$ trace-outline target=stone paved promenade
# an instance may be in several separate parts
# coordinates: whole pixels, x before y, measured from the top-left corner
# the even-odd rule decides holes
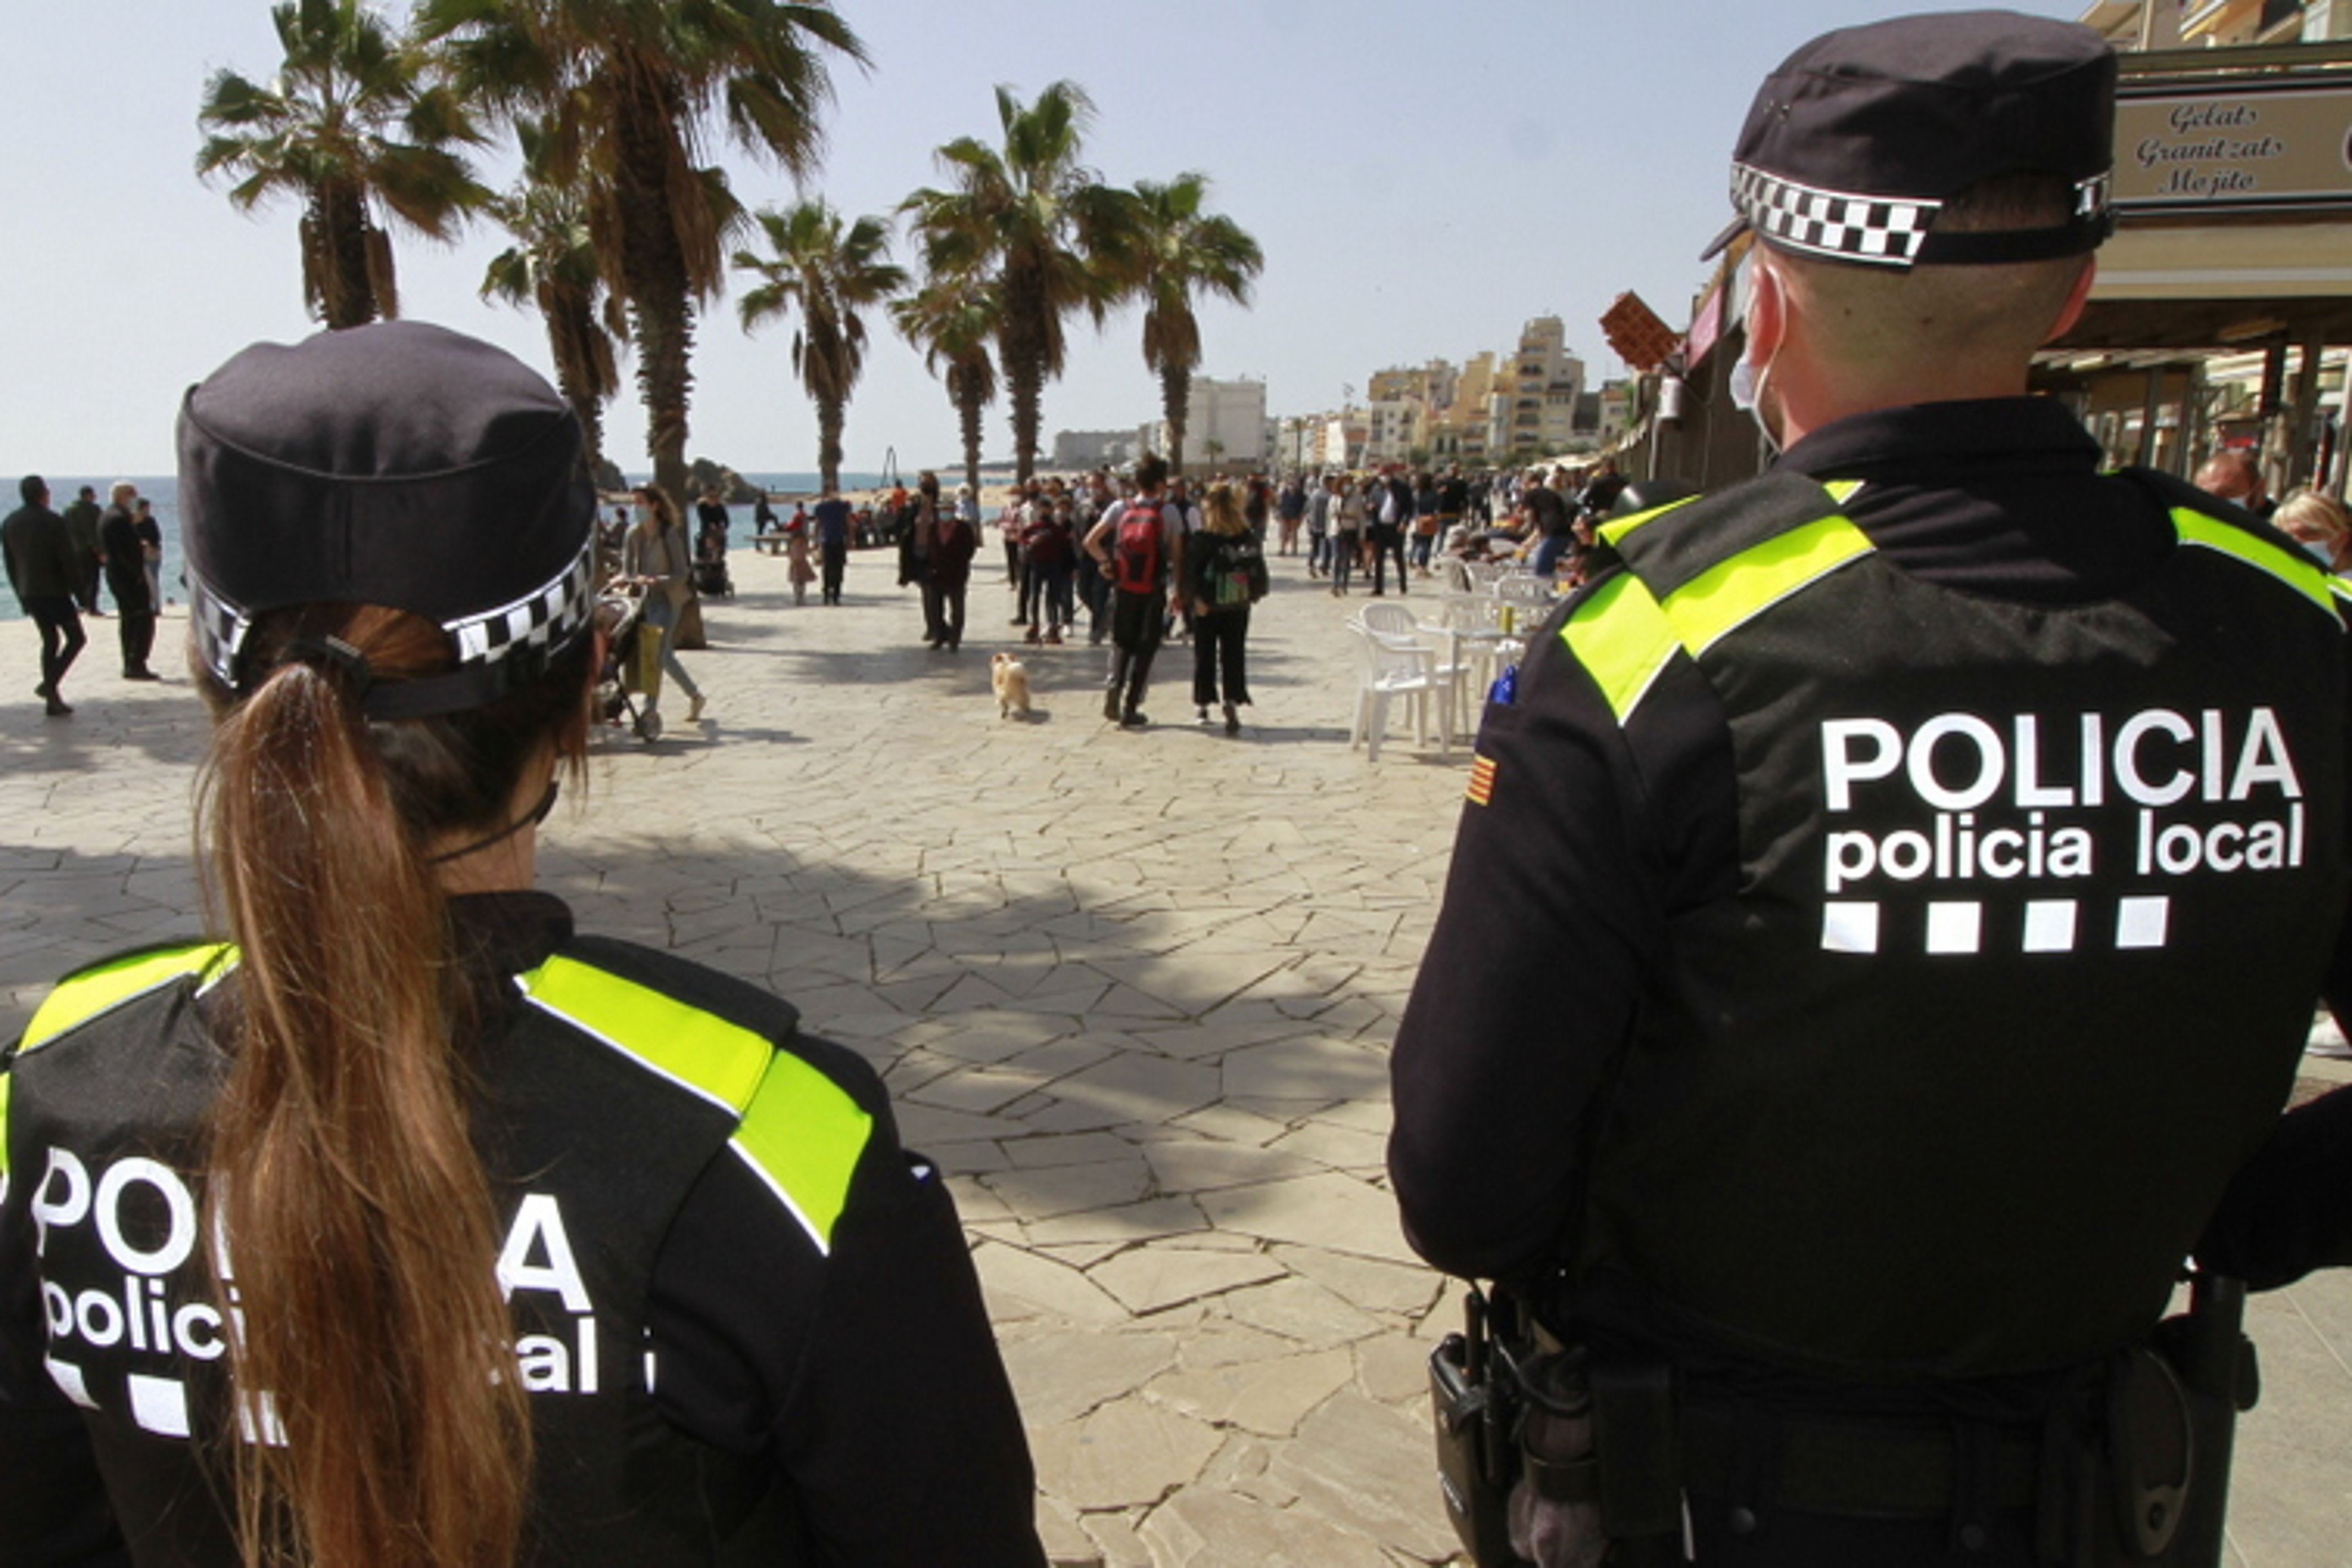
[[[1351,665],[1338,605],[1286,561],[1253,632],[1249,728],[1236,740],[1191,724],[1188,646],[1163,651],[1145,733],[1116,732],[1099,719],[1098,655],[1082,646],[1031,651],[1040,711],[1029,724],[1000,722],[987,691],[987,654],[1008,642],[1002,574],[984,553],[960,656],[920,648],[918,609],[878,552],[853,560],[845,607],[793,606],[780,562],[738,553],[736,600],[708,606],[713,649],[684,657],[712,697],[706,722],[647,748],[614,736],[600,742],[586,812],[566,802],[542,836],[543,881],[572,901],[584,928],[642,940],[770,986],[798,1003],[811,1027],[862,1049],[888,1078],[905,1136],[950,1171],[1036,1451],[1045,1537],[1059,1563],[1335,1568],[1447,1562],[1454,1548],[1431,1478],[1423,1356],[1459,1313],[1442,1280],[1411,1258],[1385,1189],[1386,1054],[1442,885],[1465,761],[1416,749],[1402,729],[1375,766],[1345,744]],[[188,785],[204,721],[184,677],[143,689],[117,680],[113,621],[100,620],[68,689],[75,719],[40,718],[30,625],[0,623],[0,1038],[13,1035],[56,974],[116,947],[194,927]],[[2352,1288],[2334,1279],[2256,1302],[2267,1397],[2242,1431],[2235,1534],[2246,1563],[2341,1563],[2352,1536]]]

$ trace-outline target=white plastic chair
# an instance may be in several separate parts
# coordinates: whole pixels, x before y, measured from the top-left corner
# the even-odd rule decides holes
[[[1524,573],[1512,573],[1496,579],[1490,591],[1500,600],[1520,605],[1538,607],[1548,612],[1557,602],[1553,582]]]
[[[1425,744],[1428,737],[1428,701],[1434,694],[1438,709],[1441,757],[1449,756],[1453,713],[1453,672],[1440,674],[1435,653],[1422,644],[1386,636],[1359,621],[1349,623],[1360,644],[1359,682],[1349,746],[1369,743],[1368,759],[1375,763],[1390,721],[1391,700],[1402,694],[1413,698],[1416,743]]]

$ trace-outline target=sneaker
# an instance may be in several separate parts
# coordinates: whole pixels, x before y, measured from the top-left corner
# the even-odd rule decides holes
[[[698,722],[702,716],[705,710],[705,698],[700,692],[691,696],[687,718],[689,723]]]
[[[1118,697],[1116,689],[1106,693],[1103,708],[1103,715],[1107,721],[1117,723],[1120,719],[1120,711]]]
[[[126,669],[123,673],[123,679],[137,681],[153,681],[160,680],[161,677],[151,669],[142,668],[133,669]]]
[[[1196,709],[1196,724],[1206,725],[1212,721],[1209,708],[1205,705],[1199,705]]]
[[[1140,730],[1149,727],[1149,719],[1140,710],[1131,708],[1125,710],[1118,720],[1119,726],[1123,729],[1131,730]]]
[[[1057,628],[1046,632],[1043,638],[1044,644],[1051,646],[1060,646],[1064,639],[1061,631]]]
[[[75,710],[58,698],[52,697],[47,700],[46,714],[49,717],[71,716]]]
[[[50,698],[52,694],[50,687],[46,680],[34,688],[34,695],[45,700]]]
[[[1241,726],[1235,704],[1228,702],[1223,705],[1223,710],[1224,725],[1224,731],[1228,736],[1240,733]]]
[[[1034,646],[1041,644],[1043,640],[1037,626],[1030,625],[1024,637],[1024,644]]]

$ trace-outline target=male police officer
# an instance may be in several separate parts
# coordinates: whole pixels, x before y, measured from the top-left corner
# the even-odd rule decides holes
[[[2059,404],[2024,396],[2031,355],[2078,316],[2105,232],[2115,60],[2090,30],[2001,13],[1911,17],[1828,34],[1767,79],[1738,141],[1732,196],[1748,229],[1744,389],[1782,456],[1759,481],[1606,527],[1623,562],[1571,601],[1485,717],[1446,900],[1396,1046],[1391,1167],[1409,1235],[1444,1269],[1526,1285],[1620,1389],[1654,1389],[1641,1455],[1600,1434],[1603,1510],[1620,1480],[1686,1519],[1701,1563],[1842,1563],[2116,1561],[2114,1533],[2179,1509],[2096,1457],[2107,1450],[2175,1480],[2180,1402],[2138,1356],[2206,1214],[2283,1104],[2346,900],[2344,632],[2324,576],[2288,542],[2174,480],[2098,472],[2100,451]]]

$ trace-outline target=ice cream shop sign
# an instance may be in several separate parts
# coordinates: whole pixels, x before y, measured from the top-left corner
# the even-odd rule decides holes
[[[2127,87],[2118,102],[2114,199],[2125,211],[2352,209],[2352,86],[2253,88],[2236,84],[2186,91],[2176,89],[2135,94]]]

